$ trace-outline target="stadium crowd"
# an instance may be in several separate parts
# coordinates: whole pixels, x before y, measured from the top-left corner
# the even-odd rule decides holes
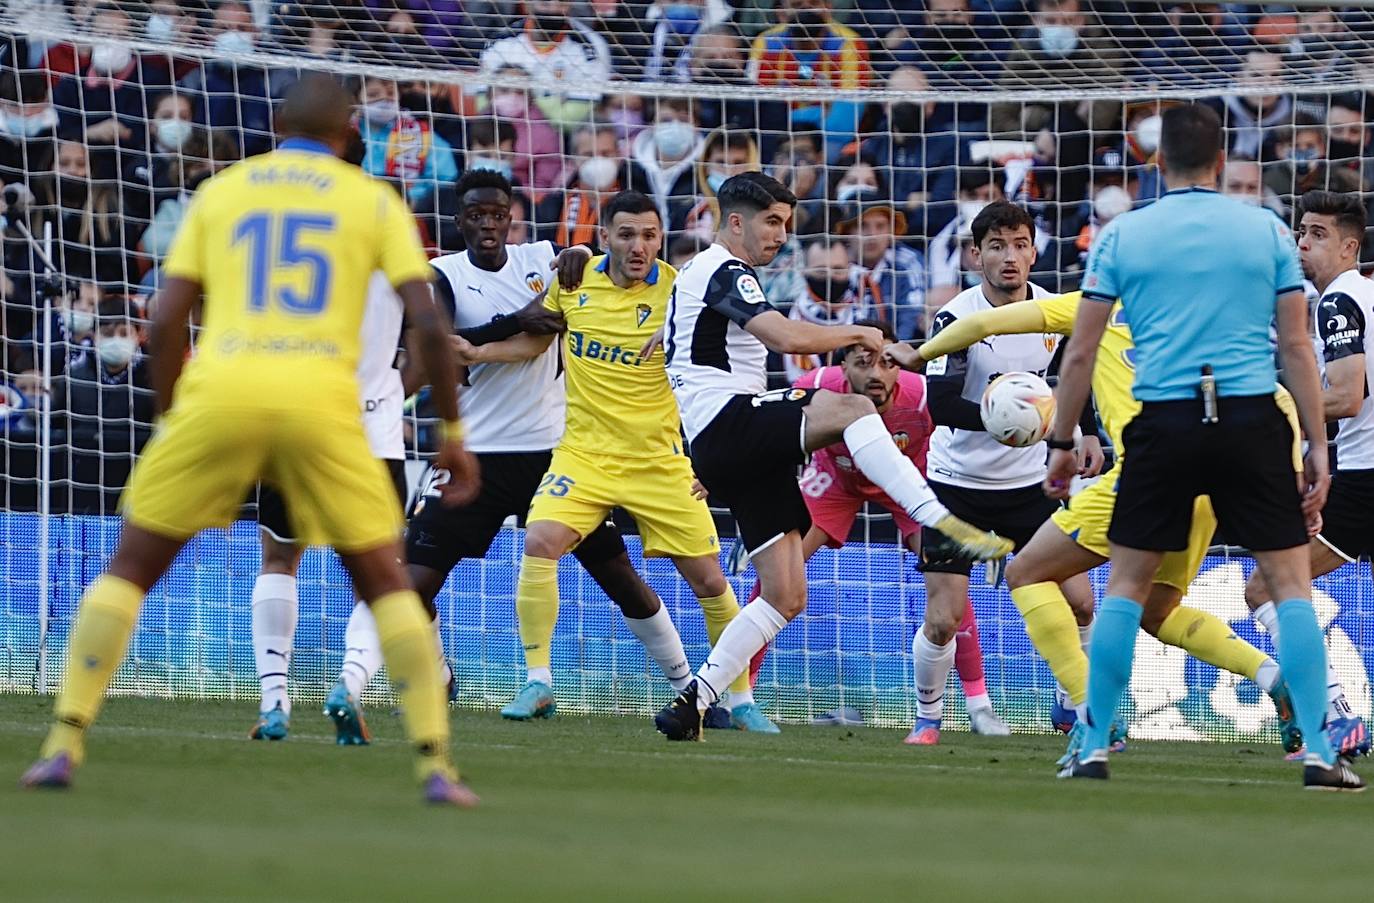
[[[1291,92],[1285,76],[1297,73],[1308,86],[1373,67],[1367,11],[1291,9],[1269,5],[1050,0],[855,0],[654,0],[362,0],[292,5],[253,0],[112,2],[11,0],[0,50],[0,181],[4,187],[3,273],[0,277],[0,420],[10,438],[31,442],[41,404],[53,411],[54,442],[70,445],[71,481],[102,487],[84,507],[108,510],[153,419],[139,345],[162,257],[199,184],[222,167],[273,146],[273,105],[301,72],[344,62],[410,67],[414,77],[351,76],[365,170],[400,189],[433,253],[461,250],[454,183],[467,169],[498,169],[518,187],[512,240],[596,245],[600,206],[625,187],[653,197],[669,230],[665,256],[678,267],[708,245],[715,226],[715,191],[727,177],[763,169],[800,197],[790,243],[763,275],[768,299],[793,317],[826,324],[882,319],[904,340],[925,336],[930,314],[977,279],[970,258],[970,223],[987,202],[1006,198],[1029,208],[1037,221],[1035,282],[1055,291],[1075,288],[1094,234],[1119,213],[1152,202],[1163,190],[1155,162],[1163,101],[819,101],[830,90],[1016,90],[1038,85],[1116,90],[1153,84],[1216,93],[1219,72],[1250,93],[1215,97],[1230,143],[1223,188],[1290,220],[1296,198],[1313,187],[1374,195],[1374,97],[1360,92]],[[753,86],[812,89],[817,102],[741,97],[731,89]],[[819,364],[806,355],[770,363],[778,385]],[[452,84],[424,76],[424,69],[462,70],[493,78]],[[24,231],[53,236],[53,278]],[[25,36],[35,30],[91,36],[79,41],[45,41]],[[706,97],[673,95],[672,84],[715,87]],[[53,383],[42,386],[43,348],[51,342]],[[55,313],[40,316],[45,293]]]

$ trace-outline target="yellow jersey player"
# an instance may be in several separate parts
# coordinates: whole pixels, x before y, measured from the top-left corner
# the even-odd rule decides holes
[[[1079,722],[1086,696],[1088,660],[1076,637],[1074,616],[1060,588],[1061,582],[1109,560],[1107,533],[1115,505],[1117,480],[1126,450],[1122,433],[1141,406],[1132,393],[1135,346],[1119,302],[1113,309],[1101,342],[1092,379],[1093,398],[1118,458],[1113,469],[1071,497],[1068,507],[1057,511],[1007,567],[1006,578],[1017,607],[1022,612],[1029,637],[1069,695],[1073,708],[1053,715],[1057,727],[1071,731],[1071,746],[1081,734]],[[1285,747],[1292,751],[1300,744],[1286,690],[1275,661],[1236,635],[1225,622],[1207,612],[1180,604],[1197,572],[1218,525],[1208,497],[1197,498],[1187,549],[1166,554],[1158,571],[1142,627],[1166,644],[1180,647],[1198,659],[1253,680],[1271,695],[1279,714]],[[961,319],[918,349],[898,345],[887,353],[908,369],[994,335],[1036,333],[1071,335],[1081,296],[1078,292],[1011,304]],[[1280,404],[1293,420],[1297,416],[1290,397],[1280,389]],[[1295,449],[1295,467],[1302,468]]]
[[[567,387],[566,430],[530,506],[517,599],[517,614],[530,680],[503,713],[512,718],[551,709],[550,648],[558,610],[557,561],[603,522],[613,507],[624,507],[638,522],[646,555],[670,557],[703,607],[709,636],[713,644],[740,608],[720,565],[718,537],[708,507],[692,495],[693,469],[682,449],[679,414],[658,352],[642,358],[641,349],[663,324],[676,273],[658,258],[664,230],[654,201],[635,190],[614,196],[602,211],[602,242],[609,254],[588,262],[581,287],[568,293],[554,286],[544,304],[567,319],[563,345]],[[627,624],[662,668],[675,690],[681,690],[692,677],[679,637],[665,609],[660,607],[651,618],[627,619]],[[730,712],[734,727],[761,732],[778,731],[755,705],[745,673],[731,685]],[[472,350],[476,363],[533,357],[547,348],[553,337],[521,336]]]
[[[385,468],[370,452],[360,422],[356,370],[367,286],[373,270],[381,270],[403,300],[410,323],[423,337],[419,348],[446,430],[438,464],[455,472],[449,501],[457,504],[476,490],[476,469],[459,436],[454,365],[447,352],[446,323],[427,290],[430,268],[407,210],[394,190],[339,159],[347,141],[352,105],[350,94],[329,77],[311,75],[292,86],[276,115],[283,139],[279,150],[238,163],[201,186],[166,261],[151,343],[154,388],[164,416],[122,496],[122,538],[107,571],[86,590],[70,643],[67,669],[41,759],[23,777],[25,787],[67,787],[84,754],[84,737],[127,645],[143,598],[188,540],[202,529],[230,524],[251,485],[262,479],[284,495],[296,537],[338,549],[360,595],[374,611],[384,655],[404,711],[406,730],[417,751],[417,775],[430,802],[471,807],[478,799],[459,779],[448,754],[449,728],[431,630],[400,562],[401,519]],[[203,333],[182,378],[189,312],[203,293]]]

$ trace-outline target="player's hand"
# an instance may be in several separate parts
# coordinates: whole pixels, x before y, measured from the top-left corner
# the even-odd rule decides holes
[[[591,250],[584,245],[576,245],[564,249],[560,252],[551,265],[551,269],[557,272],[557,276],[560,287],[563,291],[572,291],[578,288],[581,284],[586,265],[593,255]]]
[[[546,308],[543,303],[547,294],[547,290],[529,304],[514,314],[514,316],[522,331],[531,335],[539,336],[563,334],[567,327],[566,321],[561,313]]]
[[[876,355],[882,355],[887,342],[881,331],[877,328],[865,326],[850,327],[851,339],[847,344],[857,344]]]
[[[1304,472],[1298,476],[1298,486],[1302,499],[1302,510],[1305,518],[1309,523],[1320,515],[1325,506],[1330,486],[1329,464],[1325,447],[1312,446],[1304,458]]]
[[[652,356],[663,344],[665,336],[665,326],[660,326],[641,348],[639,352],[639,360],[646,360]]]
[[[1319,512],[1314,518],[1308,518],[1306,526],[1309,539],[1314,539],[1320,534],[1324,524],[1322,516]]]
[[[449,507],[461,506],[469,503],[475,499],[480,489],[480,469],[476,457],[467,449],[461,440],[450,439],[443,442],[433,463],[434,468],[447,471],[450,477],[447,483],[439,487],[441,503]]]
[[[449,340],[455,364],[459,366],[466,367],[479,363],[481,354],[479,346],[475,346],[459,335],[450,335]]]
[[[923,367],[925,362],[914,347],[904,341],[892,344],[886,345],[882,353],[883,359],[890,364],[897,366],[904,370],[917,371]]]
[[[1079,468],[1077,451],[1058,449],[1050,451],[1049,468],[1043,486],[1045,494],[1050,498],[1060,500],[1068,498],[1072,480]]]
[[[694,500],[702,501],[706,499],[708,495],[708,491],[697,477],[694,476],[691,486],[691,494]]]
[[[1079,477],[1090,478],[1096,476],[1101,472],[1105,459],[1100,439],[1093,435],[1085,435],[1082,440],[1077,451],[1079,462],[1077,473]]]

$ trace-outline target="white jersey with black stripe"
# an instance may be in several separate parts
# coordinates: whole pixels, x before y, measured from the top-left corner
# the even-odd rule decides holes
[[[1321,348],[1321,359],[1327,368],[1334,362],[1357,354],[1364,354],[1364,380],[1362,405],[1356,415],[1338,421],[1336,465],[1341,471],[1374,469],[1374,401],[1370,394],[1370,386],[1374,379],[1374,350],[1369,346],[1374,332],[1374,283],[1353,269],[1341,274],[1327,286],[1315,308],[1315,329]]]
[[[401,300],[382,272],[373,273],[369,284],[366,305],[361,328],[361,350],[357,373],[360,391],[361,418],[373,455],[385,460],[403,460],[405,456],[403,429],[404,390],[400,373],[395,364],[401,341],[404,311]]]
[[[775,310],[765,297],[754,268],[733,256],[724,246],[716,242],[682,268],[675,283],[666,319],[665,356],[667,374],[682,414],[683,426],[690,441],[709,424],[734,395],[763,393],[767,386],[766,366],[767,348],[743,327],[757,314]]]
[[[565,395],[557,342],[552,344],[542,355],[519,363],[476,364],[468,369],[467,384],[460,389],[460,406],[466,430],[466,446],[475,453],[547,451],[557,445],[564,429]],[[431,262],[445,283],[435,287],[439,295],[448,292],[456,329],[486,325],[495,318],[509,316],[525,307],[548,286],[557,249],[552,243],[545,241],[531,244],[506,246],[507,259],[500,271],[487,271],[475,265],[466,252],[438,257]]]

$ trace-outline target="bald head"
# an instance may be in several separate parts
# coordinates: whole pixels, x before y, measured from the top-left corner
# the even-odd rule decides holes
[[[279,132],[283,138],[298,137],[310,138],[330,144],[339,150],[346,144],[353,107],[353,96],[338,81],[324,74],[311,73],[304,76],[287,90],[282,104],[275,115]]]

